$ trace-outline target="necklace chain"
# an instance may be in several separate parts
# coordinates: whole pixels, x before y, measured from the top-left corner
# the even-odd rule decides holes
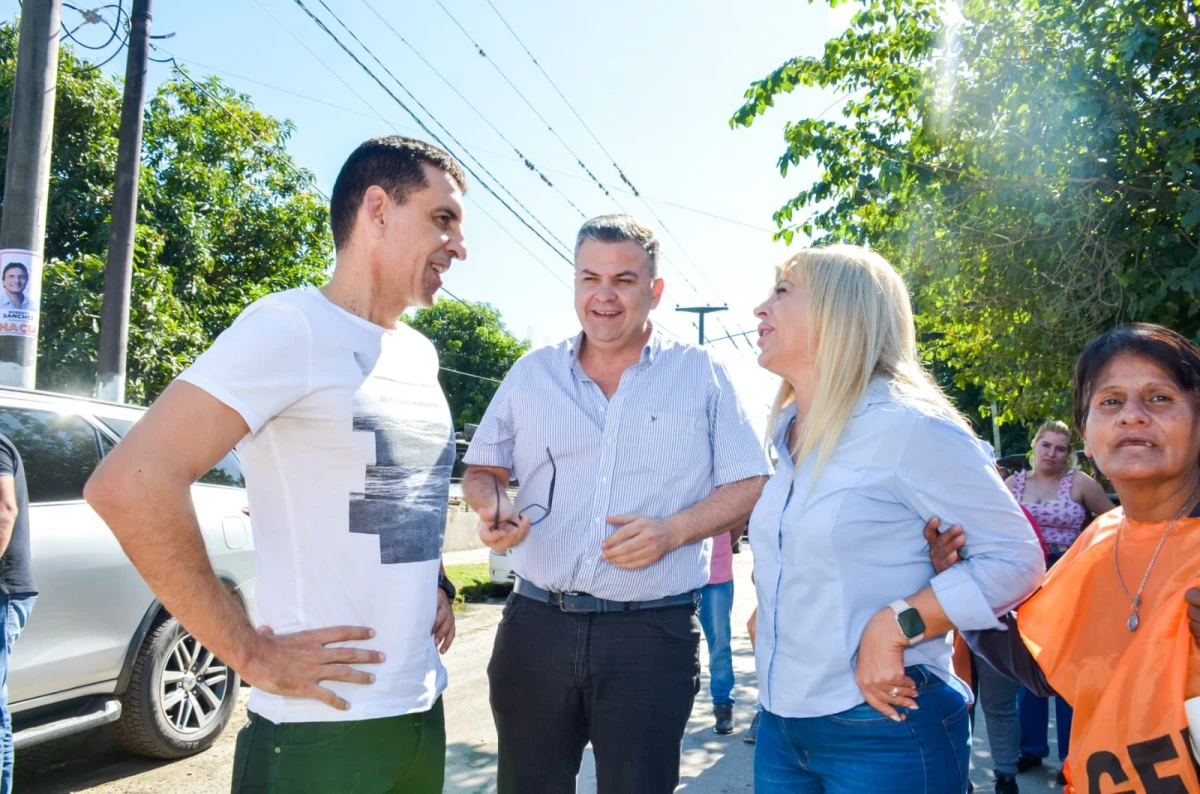
[[[1114,566],[1120,587],[1132,603],[1130,616],[1127,622],[1127,627],[1131,632],[1136,631],[1139,624],[1139,611],[1143,593],[1153,568],[1169,534],[1175,525],[1188,509],[1200,488],[1200,483],[1193,490],[1162,535],[1146,570],[1136,594],[1130,593],[1121,574],[1118,551],[1121,532],[1125,525],[1126,517],[1123,515],[1114,540]]]

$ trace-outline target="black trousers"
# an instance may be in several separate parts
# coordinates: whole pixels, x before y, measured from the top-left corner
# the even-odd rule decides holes
[[[689,606],[611,614],[572,614],[514,593],[509,597],[498,630],[489,669],[490,699],[499,739],[498,794],[574,794],[584,747],[591,741],[596,762],[598,794],[670,794],[678,784],[682,740],[700,682],[699,649],[701,630],[695,606]]]

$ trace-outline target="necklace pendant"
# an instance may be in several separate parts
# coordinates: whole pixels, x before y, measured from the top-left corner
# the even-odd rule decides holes
[[[1137,612],[1132,612],[1127,622],[1127,627],[1130,632],[1135,632],[1139,625],[1139,618]]]

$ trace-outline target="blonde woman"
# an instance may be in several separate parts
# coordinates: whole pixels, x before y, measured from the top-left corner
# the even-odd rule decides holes
[[[756,658],[763,711],[756,748],[755,785],[757,792],[815,794],[961,794],[967,787],[969,740],[967,687],[952,674],[950,630],[998,627],[997,618],[1036,589],[1044,576],[1044,556],[1033,530],[967,424],[919,364],[909,296],[901,278],[882,256],[855,246],[832,246],[800,251],[778,270],[774,292],[758,309],[760,364],[785,380],[775,405],[774,440],[780,462],[749,522],[758,599]],[[935,577],[923,531],[927,519],[973,526],[964,561]]]
[[[1116,507],[1096,480],[1071,465],[1071,431],[1064,422],[1053,420],[1043,424],[1035,434],[1031,456],[1032,472],[1021,471],[1009,477],[1006,484],[1021,503],[1025,504],[1038,521],[1043,533],[1052,564],[1065,553],[1079,536],[1087,522],[1088,514],[1099,516]]]
[[[1064,422],[1052,420],[1044,423],[1036,432],[1031,450],[1032,472],[1021,471],[1009,477],[1005,482],[1015,496],[1030,512],[1038,522],[1047,546],[1049,567],[1058,562],[1080,535],[1088,521],[1089,515],[1100,516],[1116,507],[1096,481],[1071,465],[1071,430]],[[1049,700],[1022,688],[1019,695],[1020,753],[1016,766],[1020,773],[1040,766],[1049,754],[1048,733]],[[1056,722],[1059,762],[1063,762],[1069,754],[1072,713],[1070,704],[1056,696]],[[1065,780],[1060,771],[1059,784]]]

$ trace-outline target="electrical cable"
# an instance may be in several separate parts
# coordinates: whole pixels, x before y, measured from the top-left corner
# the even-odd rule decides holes
[[[332,30],[304,4],[303,0],[293,0],[330,38],[400,106],[422,129],[428,135],[444,149],[453,155],[448,146],[398,97],[386,85],[371,69],[342,42]],[[529,222],[498,195],[495,190],[460,158],[458,158],[464,169],[474,177],[477,182],[524,225],[565,261],[568,265],[572,264],[571,260],[559,250],[536,229]]]
[[[317,0],[333,18],[399,87],[448,137],[470,157],[489,178],[493,179],[500,188],[545,231],[547,235],[565,250],[571,249],[561,240],[527,207],[514,195],[501,180],[497,177],[461,143],[405,85],[329,6],[324,0]],[[503,203],[502,199],[497,195],[484,182],[484,187]],[[303,5],[299,0],[297,4]],[[469,168],[465,162],[464,167]]]
[[[583,218],[589,217],[563,191],[554,184],[532,160],[528,157],[492,122],[443,75],[433,65],[416,47],[412,44],[367,0],[360,1],[406,46],[501,139],[504,143],[508,145],[527,168],[538,176],[542,182],[555,191]]]

